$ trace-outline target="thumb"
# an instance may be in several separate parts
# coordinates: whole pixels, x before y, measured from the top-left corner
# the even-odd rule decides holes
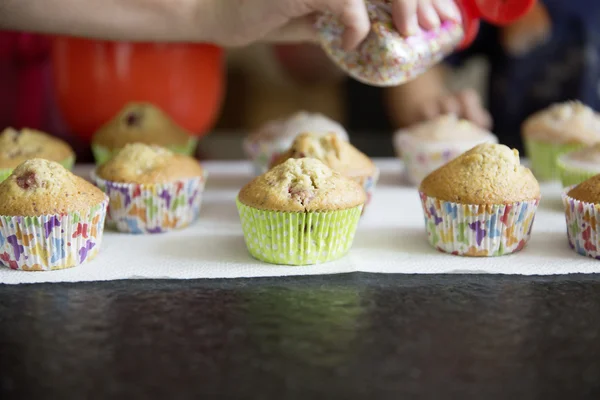
[[[490,129],[492,126],[492,118],[488,111],[483,106],[479,95],[474,89],[467,89],[458,93],[457,97],[462,106],[463,113],[465,118],[486,129]]]

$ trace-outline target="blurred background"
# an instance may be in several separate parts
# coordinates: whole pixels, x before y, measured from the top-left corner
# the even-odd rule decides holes
[[[372,157],[390,157],[394,155],[390,137],[398,127],[394,120],[394,110],[386,102],[385,89],[370,87],[348,78],[328,60],[319,47],[312,45],[256,45],[245,48],[225,51],[209,45],[164,45],[99,42],[68,38],[52,38],[35,35],[0,32],[0,129],[10,126],[41,129],[66,140],[75,147],[80,161],[92,161],[88,142],[95,129],[108,120],[128,101],[150,101],[158,104],[179,123],[201,137],[199,155],[203,159],[244,159],[241,142],[245,135],[267,121],[302,110],[322,113],[342,123],[350,133],[351,141],[360,149]],[[475,60],[451,77],[450,82],[456,88],[467,86],[482,89],[487,68],[481,60]]]

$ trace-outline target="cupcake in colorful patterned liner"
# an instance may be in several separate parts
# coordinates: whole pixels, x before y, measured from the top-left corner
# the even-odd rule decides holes
[[[237,202],[246,244],[251,255],[259,260],[274,264],[293,265],[307,265],[327,262],[340,258],[346,254],[351,247],[366,197],[365,192],[359,184],[335,171],[316,159],[303,158],[288,160],[253,180],[240,191]]]
[[[41,159],[31,159],[19,165],[7,179],[0,183],[0,264],[12,269],[30,271],[46,271],[74,267],[91,260],[98,254],[101,244],[108,200],[105,194],[87,181],[72,174],[58,163]]]
[[[98,168],[91,176],[99,188],[106,192],[110,199],[108,218],[109,225],[122,232],[135,234],[160,233],[188,226],[199,217],[202,195],[207,175],[197,160],[187,156],[174,153],[161,147],[142,144],[128,144],[110,160]]]
[[[582,149],[566,153],[558,157],[557,166],[563,187],[570,187],[578,184],[600,173],[600,143]]]
[[[479,127],[467,120],[461,119],[453,114],[448,114],[397,132],[394,137],[394,145],[397,155],[402,158],[405,166],[405,173],[408,180],[415,185],[419,185],[425,176],[465,152],[482,143],[498,143],[497,137],[490,132]]]
[[[528,242],[540,197],[540,187],[530,170],[520,165],[518,152],[502,145],[494,144],[482,144],[465,153],[432,173],[423,180],[420,187],[420,195],[425,216],[425,224],[429,242],[432,246],[440,251],[456,255],[481,257],[505,255],[521,250]]]
[[[101,165],[113,157],[117,152],[128,144],[137,143],[160,146],[167,148],[175,153],[192,156],[196,149],[198,140],[187,131],[175,123],[167,114],[157,107],[148,103],[130,103],[123,108],[112,120],[108,122],[96,132],[92,140],[92,150],[97,164]]]
[[[562,197],[565,213],[568,241],[571,248],[579,254],[600,260],[600,175],[596,175],[578,184],[569,188],[563,193]]]
[[[527,155],[531,162],[531,167],[537,178],[544,181],[555,180],[559,179],[559,172],[557,166],[557,160],[562,154],[580,149],[600,142],[600,115],[588,106],[576,101],[571,101],[563,103],[555,104],[547,109],[538,112],[529,117],[522,125],[522,135]]]
[[[12,173],[13,169],[25,161],[35,158],[41,158],[59,163],[68,169],[72,169],[75,161],[75,154],[71,147],[63,141],[42,132],[31,129],[26,129],[18,130],[11,128],[7,128],[0,133],[0,182],[7,178]]]
[[[362,186],[366,193],[367,197],[363,211],[363,213],[370,201],[379,176],[379,171],[371,159],[361,152],[348,142],[331,133],[324,136],[311,133],[301,133],[295,140],[289,150],[286,151],[271,164],[271,168],[282,163],[291,158],[314,158],[319,160],[329,167],[345,176],[354,180]]]
[[[285,151],[289,149],[295,139],[300,133],[307,132],[312,132],[316,135],[324,135],[330,133],[337,135],[341,139],[347,141],[349,140],[347,132],[342,125],[319,113],[310,113],[302,111],[287,117],[267,123],[245,139],[243,146],[248,157],[253,161],[255,174],[260,175],[264,173],[269,169],[269,165]]]

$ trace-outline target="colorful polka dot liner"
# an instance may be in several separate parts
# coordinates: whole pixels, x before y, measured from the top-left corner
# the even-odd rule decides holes
[[[61,165],[68,170],[72,170],[75,163],[75,158],[74,156],[66,159],[60,162]],[[13,169],[0,169],[0,182],[1,182],[8,178],[12,173]]]
[[[532,171],[537,179],[541,181],[554,181],[560,179],[560,173],[558,165],[558,158],[562,155],[583,148],[585,145],[577,144],[557,144],[549,142],[545,142],[524,138],[523,142],[527,155],[530,159]]]
[[[101,247],[108,202],[108,198],[105,202],[93,207],[86,214],[74,213],[59,215],[50,215],[35,217],[9,216],[0,216],[0,265],[16,270],[29,271],[45,271],[65,269],[77,266],[93,260],[97,255]]]
[[[246,206],[237,199],[237,205],[241,221],[244,237],[249,253],[258,260],[273,264],[284,265],[309,265],[329,262],[343,257],[351,248],[362,211],[362,206],[340,211],[303,213],[297,212],[279,212],[262,210]]]
[[[421,31],[416,35],[408,37],[402,37],[393,26],[391,6],[387,1],[365,1],[371,24],[371,31],[363,43],[355,50],[347,52],[342,47],[342,38],[344,31],[344,26],[337,17],[330,13],[320,16],[317,20],[316,25],[322,46],[331,59],[348,74],[360,82],[374,86],[395,86],[411,80],[441,61],[457,47],[463,38],[464,32],[461,24],[453,21],[444,21],[439,28],[428,31]]]
[[[418,186],[424,178],[432,172],[469,150],[478,145],[484,143],[498,143],[497,137],[493,135],[477,140],[446,142],[425,142],[417,139],[405,131],[399,131],[394,137],[394,145],[396,153],[402,160],[404,164],[404,173],[409,182],[414,185]]]
[[[186,227],[198,219],[200,211],[203,192],[207,176],[180,180],[163,184],[154,184],[148,185],[117,183],[101,179],[94,173],[92,178],[96,185],[107,194],[110,200],[107,222],[109,227],[124,233],[139,234],[151,234],[162,233]]]
[[[101,165],[110,160],[120,149],[114,149],[112,150],[106,147],[92,143],[91,147],[94,158],[97,165]],[[168,149],[175,153],[184,155],[193,156],[196,150],[198,143],[198,138],[190,138],[187,144],[183,145],[164,146]]]
[[[420,193],[421,200],[425,217],[425,225],[429,243],[438,251],[461,256],[481,257],[500,256],[510,254],[522,250],[529,240],[539,200],[527,201],[504,205],[471,205],[442,201]]]
[[[571,248],[578,254],[600,260],[600,205],[577,200],[567,195],[572,187],[566,189],[562,196],[565,214],[568,241]]]

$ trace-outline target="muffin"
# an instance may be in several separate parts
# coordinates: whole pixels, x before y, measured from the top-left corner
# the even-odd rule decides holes
[[[529,239],[536,210],[541,196],[539,185],[531,171],[520,164],[518,151],[499,144],[483,144],[477,146],[428,175],[422,182],[419,189],[425,218],[426,229],[430,244],[440,251],[463,256],[498,256],[512,253],[521,250]]]
[[[357,226],[366,197],[365,192],[359,184],[335,171],[316,159],[303,158],[288,160],[255,179],[241,189],[237,199],[237,205],[247,246],[250,253],[256,259],[275,264],[298,265],[306,265],[327,262],[340,258],[348,252],[352,244]]]
[[[39,131],[31,129],[26,129],[18,130],[11,128],[7,128],[0,133],[0,182],[7,178],[11,173],[13,169],[25,161],[35,158],[40,158],[57,162],[68,169],[72,169],[75,159],[75,154],[71,147],[61,140]]]
[[[253,161],[255,174],[259,175],[267,171],[269,166],[280,154],[289,149],[295,139],[300,133],[307,132],[312,132],[316,135],[324,135],[330,133],[337,135],[341,139],[348,141],[348,135],[344,128],[338,123],[319,113],[310,113],[302,111],[287,117],[269,122],[247,137],[244,142],[244,149],[248,157]]]
[[[557,158],[557,167],[563,188],[570,187],[578,184],[600,173],[600,143],[594,145],[585,147],[577,150],[562,154]]]
[[[579,254],[597,259],[600,259],[600,226],[597,224],[600,219],[600,175],[596,175],[567,190],[562,196],[565,212],[568,239],[570,247]]]
[[[11,175],[0,184],[0,264],[13,269],[32,271],[42,271],[62,269],[76,266],[91,260],[97,256],[101,244],[108,200],[104,193],[85,180],[74,175],[58,163],[42,159],[31,159],[17,166]]]
[[[197,144],[197,139],[193,137],[191,133],[179,126],[165,113],[157,107],[149,103],[130,103],[123,108],[112,120],[108,122],[95,133],[92,142],[92,149],[97,164],[101,165],[107,161],[117,152],[128,144],[139,143],[164,147],[178,154],[193,155]]]
[[[430,173],[466,151],[481,143],[498,143],[497,137],[490,132],[479,127],[467,120],[458,118],[455,114],[447,114],[431,120],[417,124],[406,129],[400,130],[394,135],[394,145],[397,155],[402,158],[405,166],[405,175],[412,184],[417,185]]]
[[[576,101],[571,101],[552,105],[547,109],[538,112],[529,117],[523,124],[522,129],[523,140],[527,154],[531,161],[531,166],[537,178],[541,180],[554,180],[559,178],[559,173],[557,169],[557,159],[562,154],[595,144],[600,142],[600,115],[588,106]]]
[[[127,145],[110,160],[98,167],[92,178],[101,189],[106,192],[110,200],[108,219],[111,226],[122,232],[138,234],[147,233],[160,233],[185,227],[197,219],[199,215],[202,195],[207,175],[197,160],[191,157],[175,153],[162,147],[136,143]]]
[[[354,180],[362,186],[366,193],[367,197],[364,210],[371,200],[373,191],[379,176],[379,171],[371,159],[361,152],[348,142],[339,138],[336,134],[330,133],[323,136],[318,134],[308,133],[301,133],[295,140],[290,148],[276,159],[270,166],[273,167],[282,163],[291,158],[314,158],[319,160],[329,167],[345,176]]]

